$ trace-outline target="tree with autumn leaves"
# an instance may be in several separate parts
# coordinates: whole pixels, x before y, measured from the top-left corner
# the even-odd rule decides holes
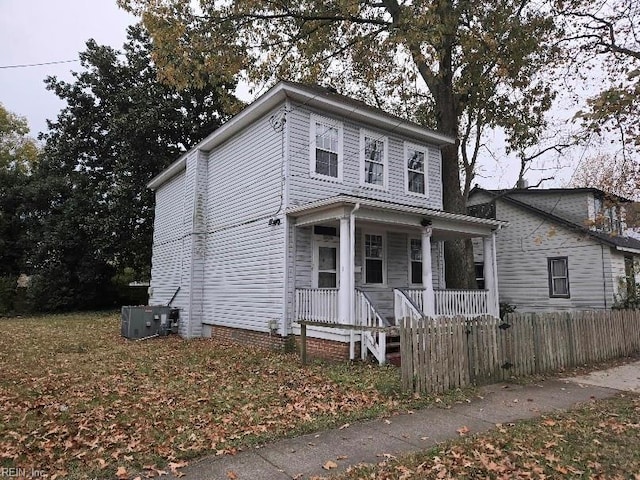
[[[246,78],[257,83],[270,83],[281,78],[329,85],[387,110],[417,121],[457,139],[456,144],[442,149],[443,201],[446,210],[464,214],[466,198],[473,180],[483,134],[487,128],[500,128],[505,131],[509,150],[521,151],[535,144],[546,123],[545,114],[551,106],[555,93],[546,75],[550,67],[562,61],[563,52],[557,45],[562,33],[547,3],[536,0],[475,1],[439,0],[404,2],[397,0],[365,1],[344,0],[299,2],[243,0],[228,2],[177,0],[158,2],[147,0],[118,0],[121,6],[141,16],[153,39],[154,57],[163,80],[178,86],[206,84],[211,78]],[[447,285],[464,288],[474,284],[470,243],[449,242],[446,248]]]

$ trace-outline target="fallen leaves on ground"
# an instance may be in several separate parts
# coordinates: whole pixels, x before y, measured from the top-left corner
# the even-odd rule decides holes
[[[324,463],[322,468],[326,470],[329,470],[337,468],[338,466],[334,461],[330,460],[329,460]]]
[[[631,473],[640,471],[640,451],[637,447],[640,442],[640,397],[636,395],[627,395],[593,403],[565,413],[510,425],[508,429],[501,425],[491,432],[461,438],[425,452],[386,460],[375,465],[361,465],[348,468],[343,474],[331,478],[335,480],[353,480],[365,478],[371,480],[448,479],[485,478],[499,480],[542,478],[589,478],[598,480],[613,479],[627,479]]]
[[[76,314],[72,315],[2,320],[3,332],[0,343],[0,464],[47,470],[49,476],[81,478],[132,478],[139,474],[148,477],[161,475],[165,467],[177,476],[188,459],[208,453],[235,454],[238,448],[261,439],[274,438],[318,422],[333,421],[345,426],[345,420],[373,408],[392,408],[398,403],[389,396],[382,396],[374,386],[374,380],[381,371],[365,366],[356,367],[352,378],[334,380],[326,366],[302,367],[296,355],[278,353],[258,348],[235,345],[209,339],[187,341],[175,336],[138,342],[120,338],[119,315]]]

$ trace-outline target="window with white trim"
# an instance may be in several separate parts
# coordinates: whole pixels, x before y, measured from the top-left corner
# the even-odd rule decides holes
[[[363,130],[361,130],[360,138],[361,164],[361,185],[370,186],[383,189],[387,188],[387,168],[388,163],[387,158],[387,138],[381,135]]]
[[[419,238],[410,238],[409,251],[410,273],[410,284],[422,284],[422,240]]]
[[[425,196],[427,195],[426,172],[427,174],[426,164],[428,157],[428,153],[427,148],[412,144],[405,144],[405,157],[406,179],[406,191],[409,193]]]
[[[322,178],[341,181],[342,179],[342,142],[343,128],[340,122],[311,114],[310,141],[310,147],[311,163],[310,167],[311,175]]]
[[[556,257],[554,258],[548,258],[549,293],[550,298],[570,298],[568,264],[568,257]]]
[[[475,278],[478,290],[479,289],[485,289],[484,267],[484,263],[482,262],[475,262],[474,265],[475,274]]]
[[[384,244],[384,240],[383,235],[375,234],[364,234],[364,241],[365,277],[365,284],[383,284],[385,279],[384,268],[385,259]]]

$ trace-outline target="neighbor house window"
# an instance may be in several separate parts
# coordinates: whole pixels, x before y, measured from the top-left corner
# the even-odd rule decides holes
[[[310,168],[312,176],[337,180],[342,180],[342,124],[338,122],[315,115],[311,115],[311,127],[310,131],[311,147],[310,151],[311,157]]]
[[[565,257],[548,258],[549,293],[549,297],[569,298],[570,297],[568,267],[568,258]]]
[[[405,144],[406,188],[408,193],[423,195],[427,195],[426,184],[426,172],[427,150],[426,148],[410,144]]]
[[[619,205],[611,204],[612,202],[596,196],[594,199],[595,213],[595,226],[597,230],[606,232],[607,233],[622,234],[623,229],[621,209]]]
[[[364,234],[364,241],[365,273],[365,283],[370,284],[384,284],[384,241],[382,235],[372,234]]]
[[[363,130],[361,133],[361,143],[360,147],[361,155],[361,184],[386,189],[387,187],[387,140],[384,136]]]
[[[475,277],[478,290],[479,289],[485,289],[484,267],[484,263],[482,262],[477,262],[474,264],[475,270]]]
[[[413,284],[422,284],[422,243],[421,239],[411,238],[409,248],[410,274],[410,282]]]

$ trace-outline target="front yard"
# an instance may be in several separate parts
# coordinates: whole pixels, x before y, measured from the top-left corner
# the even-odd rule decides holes
[[[295,355],[269,352],[262,349],[223,344],[212,340],[185,341],[175,336],[138,342],[126,340],[119,336],[119,314],[75,314],[62,316],[0,320],[3,332],[0,338],[0,467],[39,471],[52,477],[89,478],[126,478],[136,472],[146,476],[157,476],[163,470],[178,470],[185,460],[208,453],[229,454],[244,446],[274,438],[336,425],[389,412],[417,401],[399,396],[399,375],[396,369],[365,365],[315,365],[303,368]]]

